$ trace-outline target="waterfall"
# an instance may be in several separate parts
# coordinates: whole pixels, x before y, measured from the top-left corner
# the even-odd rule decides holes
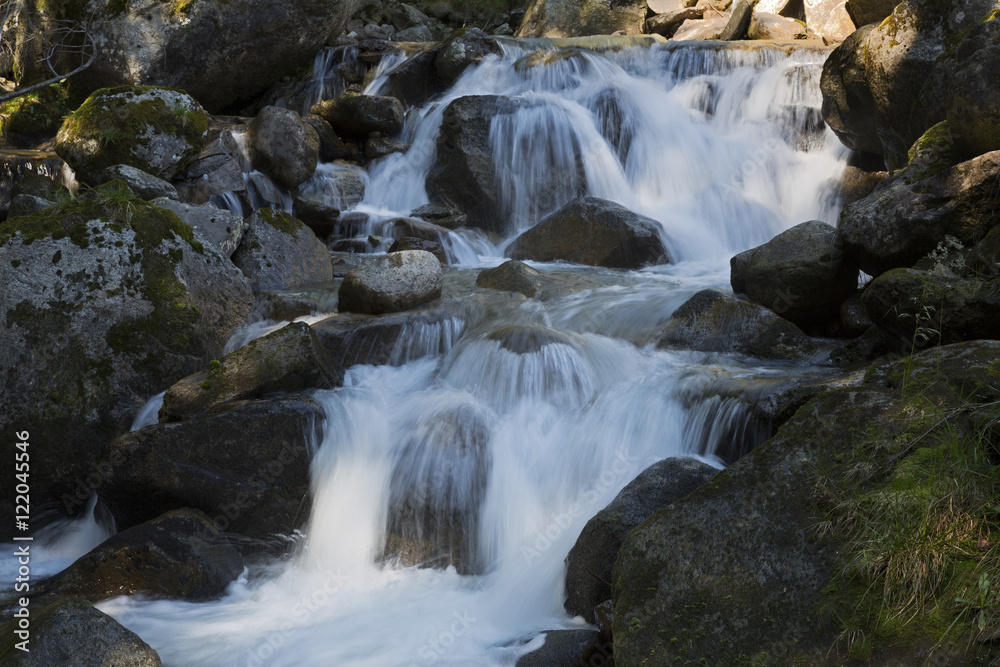
[[[425,181],[434,163],[444,108],[462,95],[502,95],[519,101],[516,111],[494,120],[487,138],[494,155],[505,235],[460,228],[442,240],[454,266],[445,270],[445,307],[462,316],[409,325],[395,343],[388,365],[350,367],[341,388],[312,392],[326,411],[328,425],[311,463],[312,513],[293,555],[232,582],[224,598],[208,603],[119,598],[98,605],[154,647],[168,667],[215,667],[230,665],[411,667],[415,665],[512,666],[544,630],[586,627],[563,612],[564,559],[588,520],[646,467],[669,456],[694,456],[720,469],[769,436],[767,426],[719,378],[786,378],[823,371],[810,362],[773,364],[732,355],[655,348],[655,336],[679,305],[703,288],[728,289],[729,257],[807,219],[835,221],[839,207],[834,187],[845,163],[846,152],[818,120],[818,78],[825,52],[673,44],[600,53],[543,42],[506,41],[503,56],[490,56],[421,108],[410,110],[402,138],[412,148],[374,162],[365,178],[363,199],[342,207],[368,216],[363,235],[429,201]],[[580,193],[611,199],[659,222],[676,263],[634,272],[535,264],[567,290],[542,302],[473,288],[479,268],[498,265],[512,237]],[[313,197],[345,204],[345,193],[328,181],[347,168],[328,164],[304,187]],[[247,176],[252,202],[291,207],[263,176]],[[280,324],[262,322],[233,334],[234,348]],[[366,90],[378,92],[393,68],[383,66]]]

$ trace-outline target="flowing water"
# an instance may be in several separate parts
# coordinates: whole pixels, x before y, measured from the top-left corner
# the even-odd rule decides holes
[[[534,47],[511,42],[502,58],[492,57],[463,75],[446,94],[409,114],[403,136],[411,150],[389,156],[370,169],[365,197],[355,210],[370,214],[373,227],[428,202],[425,183],[443,110],[451,99],[470,94],[500,94],[525,100],[522,109],[494,124],[491,135],[508,224],[506,239],[460,229],[444,242],[456,268],[446,270],[445,299],[456,316],[413,328],[395,350],[393,365],[352,367],[342,388],[314,393],[327,410],[327,426],[312,463],[313,513],[289,559],[244,573],[221,600],[201,604],[121,598],[99,605],[153,646],[168,666],[262,665],[313,666],[513,665],[519,655],[539,645],[544,630],[583,626],[562,611],[564,559],[585,523],[645,467],[665,457],[689,455],[721,467],[768,435],[739,402],[711,392],[713,383],[827,373],[820,365],[763,363],[719,354],[657,350],[651,343],[670,314],[694,292],[707,287],[728,288],[728,259],[805,219],[835,220],[838,210],[835,186],[847,155],[818,119],[821,52],[660,47],[597,53],[568,49],[531,56]],[[540,264],[574,287],[544,303],[474,290],[478,269],[498,265],[511,238],[580,192],[611,199],[660,222],[675,264],[634,272]],[[422,550],[434,568],[410,566],[386,541]],[[390,67],[368,87],[378,92]]]

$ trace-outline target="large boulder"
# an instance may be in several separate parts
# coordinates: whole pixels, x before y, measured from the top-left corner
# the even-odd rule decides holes
[[[968,33],[956,53],[955,58],[958,62],[953,80],[954,96],[947,111],[947,119],[960,152],[969,157],[992,151],[1000,150],[1000,82],[994,74],[1000,70],[1000,22],[994,18],[973,27]]]
[[[44,607],[31,610],[27,647],[28,651],[17,650],[12,642],[0,650],[0,662],[10,667],[91,667],[95,665],[105,665],[117,667],[161,667],[161,661],[156,652],[138,636],[119,624],[116,620],[96,609],[88,602],[79,598],[63,598]],[[0,627],[6,637],[16,637],[17,618]]]
[[[732,279],[734,292],[745,293],[751,301],[768,308],[802,328],[821,326],[837,317],[841,303],[858,289],[858,269],[849,262],[842,252],[840,239],[835,228],[821,221],[809,221],[798,225],[778,235],[766,243],[746,252],[746,257],[732,263],[735,274],[738,266],[745,266],[745,273]]]
[[[452,101],[444,112],[436,148],[436,160],[427,176],[426,188],[432,202],[452,205],[468,215],[468,225],[500,233],[504,232],[506,222],[503,215],[490,132],[495,117],[515,113],[524,104],[506,97],[492,96],[468,96]]]
[[[535,0],[527,10],[516,34],[517,37],[539,37],[560,38],[596,35],[609,35],[621,30],[626,34],[642,34],[647,11],[646,0],[628,0],[624,2],[613,2],[609,0]]]
[[[865,67],[864,52],[865,39],[875,26],[865,26],[854,32],[830,54],[824,62],[820,84],[822,95],[822,112],[827,125],[833,130],[844,145],[856,151],[881,155],[883,150],[877,127],[877,114]]]
[[[254,292],[270,291],[325,284],[332,280],[332,261],[325,245],[317,239],[313,231],[300,221],[286,213],[265,208],[256,211],[246,219],[246,233],[232,257],[232,261],[251,281]]]
[[[99,187],[76,200],[30,216],[6,220],[0,232],[0,315],[5,325],[0,331],[0,423],[3,429],[31,431],[33,465],[32,488],[34,501],[57,498],[86,476],[86,465],[109,439],[127,430],[138,408],[156,391],[193,372],[221,354],[232,330],[245,321],[253,304],[248,282],[222,253],[196,240],[191,229],[173,214],[135,198],[119,180]]]
[[[198,508],[210,517],[213,530],[266,540],[277,534],[290,534],[308,518],[309,461],[326,417],[323,408],[313,400],[299,395],[279,399],[232,402],[188,421],[154,425],[123,435],[106,446],[96,467],[102,477],[96,489],[121,528],[131,527],[180,507]]]
[[[439,79],[447,84],[454,82],[469,66],[478,63],[488,55],[493,54],[498,56],[503,53],[495,38],[488,35],[478,28],[471,28],[462,32],[457,32],[443,42],[437,53],[434,62],[434,69]]]
[[[337,98],[320,102],[312,107],[311,112],[327,121],[338,135],[360,139],[364,139],[374,132],[379,132],[387,136],[394,136],[402,131],[404,120],[404,110],[401,102],[393,97],[362,95],[350,92],[346,92]]]
[[[68,596],[77,596],[95,602],[123,595],[143,594],[152,597],[201,601],[219,597],[243,569],[242,557],[215,528],[208,516],[197,510],[181,509],[160,516],[151,521],[117,533],[74,562],[69,567],[40,585],[37,594],[42,600]]]
[[[715,290],[702,290],[677,309],[657,339],[657,346],[663,348],[681,348],[715,352],[735,353],[773,359],[790,359],[807,357],[815,351],[815,344],[793,324],[766,308]]]
[[[815,527],[824,515],[818,503],[816,470],[827,470],[841,454],[849,454],[857,438],[852,426],[885,418],[893,403],[881,390],[845,389],[822,394],[805,405],[772,438],[686,497],[657,512],[627,535],[613,570],[614,656],[616,665],[703,663],[712,664],[815,664],[817,646],[830,647],[841,629],[830,615],[817,614],[825,588],[842,566],[835,543],[815,539]]]
[[[161,421],[183,420],[207,411],[227,401],[257,398],[266,394],[336,386],[342,382],[342,372],[308,325],[302,322],[294,322],[257,339],[218,360],[214,360],[204,369],[179,381],[166,390],[159,414]]]
[[[840,53],[826,63],[824,79],[838,79],[838,71],[844,73],[845,79],[840,91],[824,85],[824,114],[836,132],[850,145],[859,138],[864,140],[865,150],[882,153],[890,170],[906,165],[908,148],[931,126],[945,119],[956,96],[966,94],[956,80],[958,72],[968,70],[971,74],[961,80],[970,84],[969,94],[975,97],[993,86],[988,82],[971,81],[980,66],[988,68],[984,37],[995,30],[992,11],[1000,7],[995,0],[959,0],[943,3],[932,0],[907,0],[897,5],[889,17],[845,42]],[[872,151],[871,138],[872,106],[881,151]],[[989,94],[980,98],[989,107]],[[970,36],[973,40],[967,47],[962,42]]]
[[[617,203],[594,197],[584,197],[573,201],[546,217],[534,227],[519,236],[505,252],[508,257],[518,260],[554,261],[559,260],[595,266],[636,269],[646,265],[669,263],[670,258],[661,238],[662,226],[656,221],[633,212]]]
[[[717,472],[712,466],[690,458],[664,459],[647,468],[623,489],[608,506],[589,520],[567,557],[566,588],[567,597],[564,606],[571,615],[580,615],[590,622],[595,622],[594,608],[609,597],[612,592],[604,582],[610,581],[615,558],[629,531],[638,526],[656,511],[687,495],[706,482]]]
[[[92,184],[100,183],[105,170],[115,165],[128,165],[167,180],[178,174],[199,152],[204,145],[208,122],[205,112],[194,98],[182,91],[172,89],[138,86],[122,86],[98,91],[85,100],[82,105],[65,120],[56,137],[55,150],[74,170],[80,180]]]
[[[349,18],[362,4],[359,0],[331,3],[324,0],[226,0],[187,0],[180,2],[131,3],[114,0],[89,0],[85,2],[37,3],[37,10],[46,18],[85,21],[98,49],[94,65],[70,80],[71,88],[87,93],[101,87],[129,84],[151,84],[183,88],[213,112],[240,108],[285,76],[310,65],[331,34],[337,34]]]
[[[946,277],[927,271],[900,268],[886,272],[871,282],[862,294],[862,302],[868,315],[883,331],[886,340],[893,349],[906,352],[925,347],[978,339],[997,339],[1000,334],[997,325],[1000,314],[1000,280],[987,281],[974,278],[966,280],[954,276]]]
[[[422,250],[405,250],[368,259],[348,272],[339,290],[339,310],[355,313],[376,314],[398,312],[440,298],[443,281],[440,261],[432,254]]]
[[[947,149],[946,126],[935,126],[915,147],[910,165],[881,181],[870,195],[848,206],[842,211],[838,230],[843,240],[843,251],[867,273],[874,276],[893,268],[910,266],[931,251],[949,235],[969,246],[983,237],[999,222],[994,214],[996,183],[1000,175],[1000,151],[995,151],[958,164]]]
[[[311,177],[318,163],[320,146],[319,135],[311,125],[303,121],[295,111],[268,105],[248,124],[246,137],[248,150],[252,166],[266,174],[277,184],[291,190]]]

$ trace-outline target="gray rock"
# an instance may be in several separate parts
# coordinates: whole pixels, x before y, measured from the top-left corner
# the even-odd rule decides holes
[[[233,263],[250,279],[254,292],[280,290],[329,283],[332,279],[332,263],[325,245],[317,239],[314,233],[300,221],[284,213],[261,208],[246,219],[247,227],[244,237],[232,257]]]
[[[301,119],[316,131],[320,141],[319,156],[320,160],[327,162],[338,160],[352,159],[354,153],[336,134],[329,122],[314,114],[308,114]]]
[[[39,465],[31,488],[38,502],[68,493],[87,477],[86,465],[109,439],[128,429],[135,414],[152,393],[193,372],[221,354],[232,329],[244,322],[252,307],[252,294],[246,280],[220,251],[196,241],[191,229],[172,213],[131,196],[120,180],[97,187],[73,202],[32,216],[32,226],[22,229],[19,218],[7,219],[0,232],[0,282],[6,286],[0,295],[0,316],[6,324],[0,331],[0,424],[6,429],[28,422],[37,446],[31,460]]]
[[[340,385],[343,379],[341,371],[307,324],[299,322],[290,324],[253,341],[218,360],[213,360],[207,368],[180,380],[165,391],[159,417],[161,422],[183,420],[208,411],[227,401],[257,398],[269,393],[298,391],[315,388],[327,388]]]
[[[600,641],[600,633],[592,630],[554,630],[545,633],[545,642],[542,647],[525,655],[518,659],[515,667],[577,667],[595,664],[600,665],[611,664],[612,648],[608,643]]]
[[[968,260],[969,268],[977,274],[985,276],[995,276],[1000,275],[1000,225],[992,229],[983,240],[976,245]]]
[[[591,623],[595,622],[594,608],[613,593],[605,583],[611,580],[614,562],[628,532],[642,523],[655,512],[684,497],[709,480],[718,471],[711,466],[691,458],[664,459],[647,468],[624,488],[611,503],[588,522],[567,557],[566,587],[567,597],[564,606],[569,614],[582,616]]]
[[[349,271],[339,290],[339,310],[350,312],[376,314],[405,310],[440,297],[442,286],[442,273],[440,263],[431,253],[418,250],[407,250],[369,259]]]
[[[843,240],[844,252],[867,273],[874,276],[893,268],[910,266],[931,251],[949,235],[969,245],[987,234],[997,222],[993,212],[997,179],[1000,175],[1000,150],[952,166],[953,158],[946,152],[932,150],[925,152],[917,146],[912,164],[882,180],[870,195],[846,207],[842,212],[838,230]],[[942,145],[940,138],[927,137],[930,147]],[[945,131],[936,126],[934,133]]]
[[[866,38],[876,26],[866,26],[857,30],[833,51],[824,62],[820,84],[823,97],[822,108],[823,118],[845,146],[858,151],[881,155],[883,150],[877,127],[877,110],[868,80],[865,62],[865,46]]]
[[[448,263],[446,252],[439,242],[422,238],[403,236],[395,240],[388,250],[389,253],[398,252],[406,250],[420,250],[432,253],[444,266]]]
[[[143,594],[152,597],[202,601],[220,597],[227,587],[243,570],[243,559],[204,513],[191,509],[181,509],[161,515],[153,520],[117,533],[40,586],[38,597],[42,600],[68,596],[77,596],[95,602],[123,595]]]
[[[543,301],[563,293],[563,282],[557,278],[541,272],[517,260],[510,260],[495,268],[491,269],[485,269],[478,274],[476,283],[479,287],[523,294],[528,297],[535,298]]]
[[[117,165],[129,165],[158,177],[169,180],[182,171],[198,154],[204,144],[208,123],[205,112],[195,99],[184,92],[170,89],[135,86],[100,90],[88,97],[78,109],[65,120],[56,137],[54,150],[73,168],[79,180],[92,185],[100,184],[105,169]]]
[[[517,37],[544,37],[557,38],[596,35],[608,35],[621,31],[625,34],[637,35],[642,33],[647,11],[645,0],[635,2],[609,3],[590,3],[579,0],[536,0],[527,8],[522,22],[516,34]]]
[[[589,265],[616,268],[639,268],[646,265],[669,263],[670,258],[661,238],[662,227],[658,222],[635,213],[616,203],[594,197],[585,197],[572,201],[545,218],[534,227],[520,235],[506,250],[507,257],[519,260],[553,261],[560,260]]]
[[[379,137],[373,137],[368,139],[365,145],[365,158],[370,161],[378,159],[394,153],[406,153],[410,148],[410,144],[391,140]]]
[[[174,182],[179,196],[185,202],[198,205],[206,203],[214,195],[233,193],[245,194],[246,186],[244,179],[243,158],[242,150],[237,144],[230,129],[224,129],[219,132],[217,137],[208,143],[191,163],[184,173],[184,180]],[[251,168],[248,163],[245,168]]]
[[[55,202],[44,198],[29,194],[18,194],[12,197],[8,213],[8,217],[24,216],[33,214],[55,205]]]
[[[946,116],[957,146],[963,155],[971,157],[991,151],[1000,150],[1000,85],[993,73],[1000,71],[1000,23],[995,18],[973,26],[954,55],[958,63],[952,83],[954,94]]]
[[[457,229],[465,225],[467,221],[467,216],[459,210],[449,206],[438,204],[427,204],[411,211],[410,215],[419,218],[426,220],[441,227],[451,230]]]
[[[450,37],[441,45],[435,58],[435,71],[442,82],[449,83],[453,82],[470,66],[478,63],[489,54],[501,55],[502,51],[496,41],[478,28],[471,28],[460,34],[456,34]]]
[[[325,412],[316,401],[300,395],[267,400],[236,401],[186,421],[152,425],[119,437],[107,445],[95,467],[102,472],[102,482],[97,490],[121,529],[132,527],[181,506],[202,510],[213,531],[239,534],[260,541],[272,540],[278,534],[287,535],[304,524],[309,514],[309,460],[325,422]]]
[[[278,107],[269,106],[262,110],[247,127],[247,140],[248,150],[253,167],[268,175],[279,186],[290,189],[306,181],[315,171],[319,157],[320,141],[317,132],[310,124],[303,122],[296,112]]]
[[[224,254],[231,257],[236,250],[244,235],[246,224],[243,216],[209,205],[194,205],[182,203],[169,198],[161,198],[150,201],[153,205],[170,210],[193,229],[200,240],[211,244]]]
[[[151,82],[185,90],[214,113],[245,104],[287,75],[309,65],[330,36],[339,34],[346,21],[364,3],[352,0],[332,4],[324,0],[279,0],[263,3],[253,0],[232,0],[221,2],[122,4],[107,0],[96,0],[90,3],[43,5],[38,8],[51,18],[86,21],[99,48],[94,64],[72,80],[74,87],[86,92],[102,87]]]
[[[676,311],[657,339],[657,346],[663,348],[677,347],[705,351],[736,353],[771,359],[791,359],[807,357],[815,351],[815,346],[809,337],[791,323],[765,308],[714,290],[704,290],[696,294]]]
[[[752,6],[745,0],[741,0],[735,5],[728,23],[719,37],[721,41],[732,41],[746,38],[752,15]]]
[[[345,93],[336,99],[323,101],[313,106],[311,112],[327,121],[338,135],[362,139],[366,139],[372,132],[380,132],[386,136],[395,136],[401,132],[404,120],[404,111],[401,102],[393,97],[372,96],[353,93]]]
[[[745,293],[753,302],[768,308],[800,327],[818,327],[836,318],[841,304],[858,289],[858,269],[844,255],[836,229],[820,221],[809,221],[798,225],[776,236],[772,240],[745,253],[746,271],[742,277],[733,280],[734,292]]]
[[[769,663],[794,664],[814,660],[817,646],[829,647],[841,631],[835,617],[815,614],[824,597],[823,590],[841,568],[836,546],[815,538],[816,519],[826,514],[819,504],[815,471],[832,469],[838,456],[849,456],[856,439],[852,429],[859,423],[886,423],[899,407],[882,391],[850,388],[822,394],[805,405],[772,438],[686,497],[657,512],[628,534],[614,567],[614,651],[617,664],[637,665],[653,654],[661,665],[703,660],[719,664],[739,664],[742,656],[757,656]]]
[[[881,181],[889,174],[885,171],[868,172],[850,165],[845,168],[840,187],[840,194],[842,203],[845,207],[870,195]]]
[[[384,9],[384,14],[392,25],[401,30],[411,28],[416,26],[425,25],[429,22],[429,17],[411,4],[403,3],[395,4],[395,3]]]
[[[428,27],[422,24],[401,30],[392,36],[393,41],[400,42],[429,42],[434,41],[433,35]]]
[[[32,609],[31,619],[29,653],[13,649],[4,657],[4,664],[13,667],[91,667],[95,665],[112,665],[116,667],[161,667],[161,661],[155,651],[139,637],[121,625],[114,619],[93,607],[89,602],[78,598],[64,598],[40,609]],[[15,637],[16,620],[1,627],[6,637]]]
[[[148,201],[162,197],[176,200],[178,196],[176,189],[167,181],[128,165],[114,165],[105,170],[100,180],[104,182],[119,179],[126,183],[135,194],[141,198]]]

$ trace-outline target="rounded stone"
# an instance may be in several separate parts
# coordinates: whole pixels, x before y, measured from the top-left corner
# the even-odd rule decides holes
[[[432,253],[421,250],[405,250],[370,259],[348,272],[339,290],[339,310],[344,311],[374,314],[402,311],[440,297],[442,286],[442,269],[439,261]]]

